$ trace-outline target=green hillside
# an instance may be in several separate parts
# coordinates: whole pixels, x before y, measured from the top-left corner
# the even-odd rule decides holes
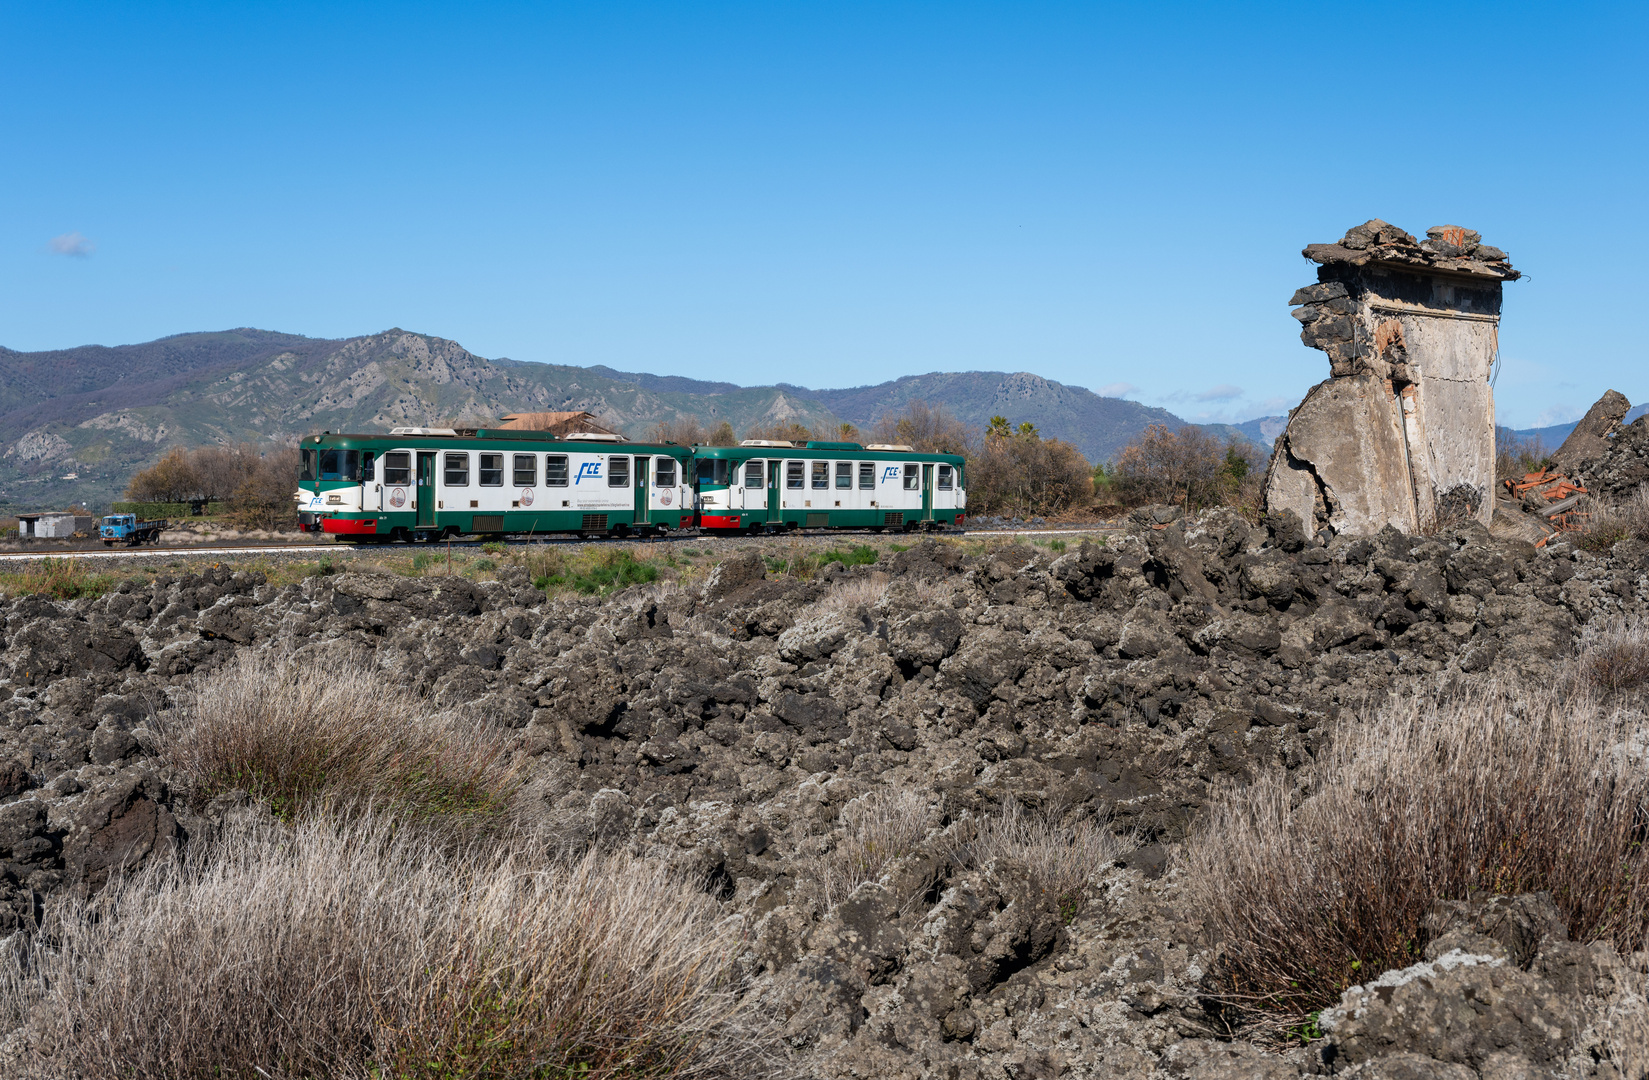
[[[339,342],[249,331],[178,336],[144,346],[66,350],[60,353],[0,352],[0,398],[15,406],[0,419],[0,506],[14,511],[84,502],[96,510],[119,496],[133,472],[156,461],[169,446],[283,440],[318,431],[374,430],[399,425],[484,424],[513,411],[588,410],[617,428],[639,436],[656,423],[695,415],[713,424],[725,418],[738,429],[769,423],[833,424],[839,421],[828,410],[778,387],[750,388],[710,396],[652,390],[576,367],[487,360],[446,339],[395,329]],[[48,376],[52,365],[72,366],[74,377],[55,385]]]
[[[134,471],[152,464],[172,445],[284,441],[314,432],[377,430],[399,425],[487,425],[508,412],[588,409],[609,426],[640,437],[658,422],[694,417],[709,427],[725,419],[737,430],[793,421],[830,428],[845,418],[863,427],[916,401],[940,405],[981,431],[993,415],[1036,424],[1045,435],[1071,441],[1092,461],[1110,460],[1150,422],[1179,427],[1184,421],[1164,411],[1020,372],[931,373],[853,389],[815,390],[786,385],[753,387],[683,377],[481,358],[449,340],[399,329],[340,341],[244,329],[181,335],[139,345],[28,353],[0,351],[0,511],[48,508],[83,502],[96,511],[120,496]]]

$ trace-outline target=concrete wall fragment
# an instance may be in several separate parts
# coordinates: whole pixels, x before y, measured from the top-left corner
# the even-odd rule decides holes
[[[1349,231],[1339,243],[1311,245],[1302,254],[1319,264],[1317,284],[1298,290],[1292,300],[1304,343],[1329,355],[1331,377],[1308,392],[1277,439],[1265,486],[1266,509],[1296,511],[1309,532],[1375,532],[1389,523],[1408,533],[1427,532],[1444,522],[1472,517],[1488,525],[1494,506],[1494,410],[1490,380],[1497,355],[1502,282],[1520,277],[1501,250],[1481,244],[1478,233],[1455,226],[1434,227],[1424,242],[1376,218]]]

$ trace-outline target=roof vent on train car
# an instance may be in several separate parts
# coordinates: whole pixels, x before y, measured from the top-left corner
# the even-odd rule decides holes
[[[867,444],[863,449],[879,451],[908,452],[913,452],[913,447],[905,444]]]
[[[581,432],[572,432],[563,437],[565,441],[588,441],[613,443],[629,441],[623,436],[611,433]]]
[[[403,427],[394,427],[389,434],[399,436],[438,436],[455,437],[459,433],[453,428]]]
[[[860,443],[846,441],[808,441],[805,448],[812,449],[837,450],[859,450],[864,448]]]
[[[751,447],[790,448],[795,448],[795,443],[788,441],[765,440],[755,439],[747,439],[740,442],[740,446]]]

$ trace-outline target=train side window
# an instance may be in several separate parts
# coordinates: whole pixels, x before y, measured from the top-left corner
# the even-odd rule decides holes
[[[851,489],[853,485],[853,465],[849,462],[837,462],[835,468],[835,488],[840,489]]]
[[[788,461],[786,468],[786,489],[799,490],[805,488],[805,463],[801,461]]]
[[[312,449],[301,450],[300,481],[313,481],[316,477],[316,463],[317,451]]]
[[[764,468],[762,460],[753,460],[746,462],[744,470],[744,487],[749,488],[760,488],[764,486]]]
[[[608,487],[613,488],[624,488],[630,485],[630,458],[626,456],[613,456],[608,459]]]
[[[937,470],[937,486],[938,490],[946,491],[953,490],[954,484],[954,471],[951,465],[940,464]]]
[[[479,458],[478,478],[480,486],[503,487],[504,455],[500,453],[480,453]]]
[[[569,483],[569,470],[568,457],[564,455],[546,455],[545,462],[545,486],[550,487],[567,487]]]
[[[389,452],[384,457],[383,465],[384,483],[390,485],[411,485],[411,457],[410,452],[405,451]]]
[[[862,490],[873,490],[875,486],[875,479],[876,467],[874,463],[868,462],[861,462],[858,466],[858,487]]]
[[[830,467],[829,462],[821,461],[811,462],[811,487],[815,490],[825,490],[829,488],[830,482]]]
[[[658,457],[655,462],[655,487],[665,487],[676,486],[676,459],[668,457]]]
[[[361,480],[366,481],[375,481],[375,454],[372,452],[362,452]]]
[[[468,486],[469,480],[469,456],[467,452],[447,452],[444,456],[444,485],[449,487]]]
[[[914,463],[907,463],[904,467],[903,485],[905,490],[920,490],[920,466]]]
[[[530,454],[515,454],[513,458],[513,486],[523,488],[536,486],[536,455]]]

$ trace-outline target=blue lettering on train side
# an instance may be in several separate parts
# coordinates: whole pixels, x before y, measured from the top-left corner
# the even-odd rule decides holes
[[[575,481],[575,485],[587,477],[594,479],[601,479],[601,464],[599,461],[582,463],[579,468]]]
[[[900,467],[896,465],[885,467],[883,478],[883,482],[896,479],[900,476]]]

